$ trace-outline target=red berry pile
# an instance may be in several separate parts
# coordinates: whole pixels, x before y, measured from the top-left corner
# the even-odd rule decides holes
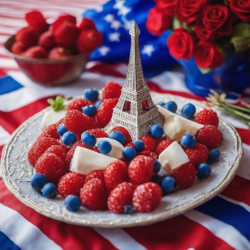
[[[14,43],[11,48],[11,51],[16,54],[30,58],[45,59],[43,58],[56,59],[60,59],[69,57],[76,54],[87,53],[92,51],[101,45],[103,40],[103,36],[96,28],[95,24],[91,19],[83,18],[80,24],[77,24],[76,17],[67,14],[59,16],[50,26],[40,11],[33,11],[25,14],[25,19],[28,25],[17,32]],[[113,98],[112,96],[107,98]]]
[[[160,167],[157,167],[159,155],[169,147],[174,141],[162,138],[154,139],[150,133],[140,137],[145,147],[137,151],[133,160],[116,160],[108,164],[105,170],[99,169],[90,171],[86,176],[79,173],[70,172],[70,164],[77,147],[82,147],[100,153],[96,146],[90,147],[84,144],[81,140],[81,134],[86,131],[98,138],[107,138],[108,134],[103,129],[109,122],[112,115],[113,109],[116,105],[121,94],[121,86],[114,82],[108,82],[105,86],[102,93],[103,101],[97,110],[96,114],[90,117],[82,113],[82,109],[86,106],[95,105],[95,102],[91,102],[82,98],[73,99],[68,105],[65,117],[56,123],[51,125],[43,131],[31,148],[28,153],[28,158],[30,162],[35,168],[36,172],[44,175],[48,180],[56,185],[58,194],[64,198],[71,196],[77,196],[80,200],[82,205],[92,210],[101,210],[108,209],[115,213],[130,213],[134,209],[139,212],[149,212],[154,210],[159,204],[163,195],[168,193],[161,183],[163,177],[157,174]],[[188,148],[181,145],[190,161],[174,169],[172,174],[168,178],[174,178],[175,183],[181,188],[187,188],[192,186],[197,175],[197,169],[199,165],[208,161],[209,155],[209,150],[216,148],[222,141],[223,135],[217,127],[219,121],[217,115],[214,111],[206,110],[202,110],[196,117],[197,122],[205,124],[203,128],[199,129],[195,136],[196,142],[194,147]],[[62,122],[66,129],[76,135],[76,141],[71,145],[64,145],[62,136],[57,133],[57,129]],[[124,127],[118,126],[112,130],[122,132],[125,138],[124,146],[135,149],[139,142],[133,142],[129,133]],[[87,21],[82,23],[82,29],[93,26],[92,22]],[[60,26],[60,22],[53,23],[54,29]]]

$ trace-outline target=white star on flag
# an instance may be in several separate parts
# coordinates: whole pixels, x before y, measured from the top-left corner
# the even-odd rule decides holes
[[[98,49],[99,50],[101,55],[104,56],[108,55],[107,54],[110,50],[110,48],[105,46],[103,46]]]
[[[95,8],[96,12],[100,13],[101,12],[103,11],[103,6],[102,5]]]
[[[126,16],[131,10],[132,9],[124,6],[123,6],[119,9],[118,14],[119,15],[121,15]]]
[[[120,21],[114,20],[113,20],[111,24],[111,28],[114,28],[115,30],[119,29],[119,28],[121,25]]]
[[[142,51],[140,52],[143,54],[148,54],[146,55],[151,56],[153,51],[154,51],[154,49],[152,45],[144,45],[144,47]]]
[[[130,30],[131,26],[132,26],[133,20],[128,20],[124,18],[124,27],[126,30]]]
[[[120,34],[117,32],[113,32],[115,33],[111,33],[109,36],[109,40],[112,42],[117,41],[115,42],[120,42]]]
[[[113,5],[113,8],[116,9],[120,9],[123,5],[125,2],[126,1],[122,0],[120,1],[116,1],[116,4]]]
[[[111,14],[107,14],[109,15],[106,15],[104,19],[108,22],[112,22],[114,20],[114,16]]]

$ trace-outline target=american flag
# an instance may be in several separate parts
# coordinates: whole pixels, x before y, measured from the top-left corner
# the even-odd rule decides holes
[[[235,126],[243,141],[244,155],[240,168],[236,176],[226,189],[218,196],[199,207],[175,218],[147,226],[132,228],[124,228],[112,229],[84,227],[71,225],[48,218],[41,215],[23,204],[10,193],[0,177],[0,250],[14,249],[33,250],[81,249],[108,250],[118,249],[125,250],[130,249],[137,250],[152,249],[157,250],[166,249],[189,250],[218,250],[237,249],[241,250],[250,249],[250,172],[249,168],[250,156],[250,132],[248,127],[243,123],[231,117],[223,115],[227,119]],[[123,85],[127,71],[127,63],[108,64],[99,54],[98,61],[89,62],[86,70],[77,81],[70,85],[61,87],[47,88],[34,83],[24,76],[13,59],[7,54],[3,47],[4,41],[22,27],[26,25],[23,18],[25,13],[33,9],[40,9],[46,17],[52,20],[62,13],[70,13],[80,18],[84,9],[93,8],[101,15],[105,7],[97,6],[105,2],[98,0],[73,0],[69,1],[55,0],[51,1],[47,0],[0,0],[0,9],[0,149],[7,142],[11,134],[20,124],[31,116],[48,106],[46,101],[48,97],[53,97],[59,94],[67,96],[75,96],[83,93],[84,89],[89,87],[100,88],[109,80],[114,80]],[[184,83],[184,74],[180,72],[165,71],[160,74],[152,76],[147,76],[147,83],[152,91],[171,94],[201,100],[205,99],[194,95],[187,89]],[[112,1],[110,7],[119,6],[113,13],[119,12],[123,7],[130,8],[124,1]],[[144,0],[134,2],[144,7]],[[243,96],[250,97],[250,93],[248,89]],[[104,22],[107,14],[105,12],[102,17]],[[112,22],[118,18],[115,13]],[[141,44],[143,50],[146,42]],[[93,59],[98,60],[94,53]],[[111,27],[113,32],[117,31]],[[137,7],[137,12],[141,8]],[[128,16],[124,14],[129,21]]]

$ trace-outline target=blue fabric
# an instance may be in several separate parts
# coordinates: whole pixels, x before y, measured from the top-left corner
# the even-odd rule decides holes
[[[0,250],[21,250],[21,248],[20,248],[12,241],[3,233],[0,230]]]
[[[10,76],[4,76],[6,77],[1,77],[0,80],[0,95],[12,92],[13,91],[17,90],[23,87],[21,84],[16,81]]]
[[[152,0],[133,0],[121,1],[111,0],[103,5],[100,9],[94,9],[88,10],[82,15],[93,20],[94,20],[98,29],[104,35],[104,41],[101,47],[96,49],[91,55],[90,60],[95,61],[102,61],[107,63],[128,62],[130,51],[130,39],[129,30],[133,21],[136,21],[141,33],[139,38],[140,42],[141,57],[144,74],[147,78],[152,77],[170,68],[176,61],[170,56],[166,43],[166,41],[171,32],[167,31],[160,36],[155,36],[148,32],[145,25],[149,10],[155,6],[155,2]],[[102,52],[103,48],[108,48],[108,52]],[[112,39],[112,35],[117,38]]]
[[[249,228],[250,222],[250,213],[245,209],[239,205],[234,204],[225,200],[225,199],[218,197],[216,197],[211,200],[196,208],[196,210],[197,210],[203,213],[211,216],[221,221],[234,227],[235,228],[243,235],[249,240],[250,240],[250,232]]]

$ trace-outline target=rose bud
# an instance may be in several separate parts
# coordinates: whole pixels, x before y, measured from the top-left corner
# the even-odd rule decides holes
[[[15,37],[15,40],[22,43],[24,47],[28,48],[37,44],[38,36],[37,32],[35,31],[33,27],[27,26],[29,27],[25,27],[18,31]]]
[[[146,24],[146,28],[149,29],[147,30],[153,34],[157,35],[161,35],[165,30],[171,27],[172,23],[172,17],[170,16],[165,15],[162,9],[156,7],[156,8],[151,9],[148,15],[148,18]]]
[[[224,61],[224,57],[222,53],[214,42],[199,41],[195,48],[194,53],[194,57],[195,61],[199,67],[206,68],[214,68],[218,67],[222,65]]]
[[[30,58],[34,58],[38,59],[38,58],[42,59],[43,58],[47,58],[48,56],[47,52],[40,46],[33,46],[26,50],[23,54],[23,56]]]
[[[176,58],[179,59],[183,59],[187,60],[191,58],[193,55],[193,53],[195,45],[195,40],[193,36],[183,28],[177,28],[179,29],[175,29],[173,34],[168,38],[167,43],[169,50],[170,54]]]
[[[45,32],[40,36],[38,41],[38,45],[42,47],[46,50],[49,51],[53,48],[55,47],[55,41],[53,33],[50,31],[46,31],[48,32]]]
[[[54,35],[56,44],[62,47],[67,48],[71,48],[75,46],[77,39],[79,35],[79,30],[76,26],[75,24],[66,21],[63,23],[55,30]]]
[[[101,33],[97,30],[88,30],[81,32],[81,33],[77,41],[77,48],[79,53],[83,53],[93,51],[93,50],[101,45],[103,41],[103,37]]]
[[[16,54],[21,55],[25,50],[25,48],[21,42],[16,42],[12,45],[11,49],[11,52]]]

